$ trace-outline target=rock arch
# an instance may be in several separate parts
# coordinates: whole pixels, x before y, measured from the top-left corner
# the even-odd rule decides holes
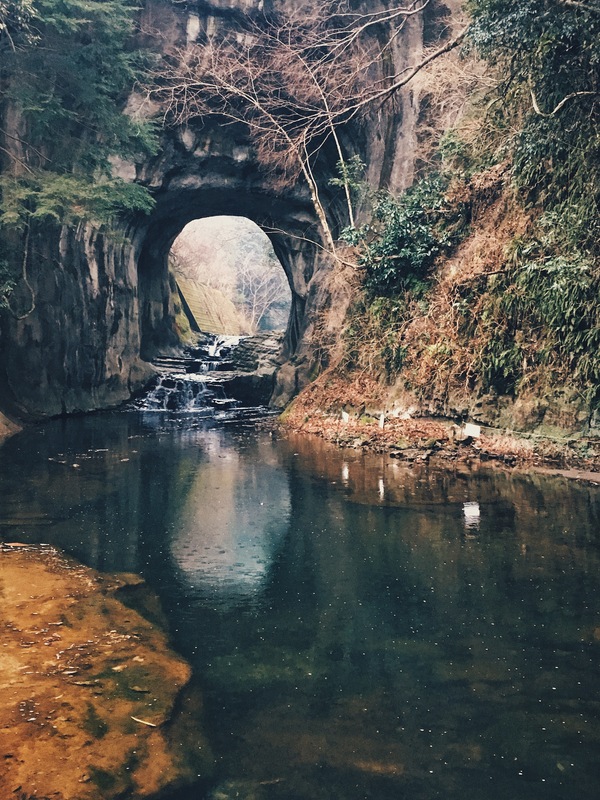
[[[277,392],[280,405],[307,381],[311,368],[311,333],[324,307],[336,304],[327,281],[332,267],[319,244],[319,230],[307,190],[300,184],[281,189],[254,160],[245,133],[230,126],[205,126],[202,120],[197,126],[164,131],[159,155],[143,164],[115,164],[115,172],[150,187],[157,205],[150,217],[131,220],[119,235],[110,235],[86,225],[61,231],[34,243],[28,265],[28,282],[17,290],[17,313],[5,314],[0,323],[0,410],[34,418],[113,406],[132,396],[153,373],[148,360],[160,350],[176,346],[166,258],[174,238],[191,219],[220,214],[246,216],[266,230],[289,279],[292,292],[292,311],[286,337],[285,363]],[[360,153],[368,166],[368,184],[398,188],[411,183],[418,105],[410,92],[397,97],[345,134],[351,151]],[[261,10],[264,0],[205,0],[189,6],[146,0],[142,15],[141,31],[156,48],[184,42],[209,26],[232,24],[237,16]],[[423,42],[420,17],[415,17],[401,42],[395,43],[398,64],[418,60]],[[319,178],[334,229],[341,199],[327,189],[337,159],[324,154]],[[37,300],[30,310],[28,292]]]
[[[188,128],[176,132],[177,156],[165,160],[165,147],[158,162],[145,165],[143,179],[156,187],[156,207],[151,216],[139,223],[135,237],[141,241],[138,261],[142,358],[150,359],[167,345],[178,345],[172,338],[170,316],[164,305],[168,290],[167,257],[173,241],[189,221],[209,216],[239,216],[249,218],[266,232],[286,273],[292,293],[292,309],[286,339],[287,352],[294,352],[302,335],[305,304],[309,286],[319,259],[319,238],[318,227],[307,192],[297,188],[285,191],[272,186],[267,178],[252,160],[251,151],[244,139],[233,136],[227,128],[196,132]]]

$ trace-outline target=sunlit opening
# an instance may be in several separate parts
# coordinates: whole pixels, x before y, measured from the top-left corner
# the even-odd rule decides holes
[[[287,278],[268,237],[255,223],[244,217],[217,216],[191,221],[182,231],[173,244],[169,258],[170,268],[176,281],[184,312],[193,331],[233,335],[253,334],[263,331],[283,331],[287,324],[291,303],[291,294]]]

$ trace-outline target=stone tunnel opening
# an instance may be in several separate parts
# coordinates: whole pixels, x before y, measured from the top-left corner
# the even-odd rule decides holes
[[[251,335],[268,331],[285,331],[288,325],[292,296],[288,279],[269,238],[256,223],[245,217],[223,215],[193,220],[186,225],[173,243],[168,258],[170,276],[181,304],[178,316],[178,329],[222,335]]]
[[[271,247],[276,255],[284,289],[289,298],[287,319],[282,356],[288,360],[296,352],[306,326],[305,308],[310,285],[320,257],[319,233],[308,198],[302,196],[282,196],[269,187],[249,185],[248,175],[221,175],[213,163],[212,170],[197,177],[186,160],[179,175],[172,174],[167,184],[156,192],[156,205],[154,211],[137,229],[135,235],[135,262],[137,266],[137,302],[139,310],[140,352],[142,361],[151,362],[157,357],[180,349],[182,342],[177,327],[177,289],[169,268],[174,243],[188,224],[215,226],[214,218],[234,218],[237,224],[247,226],[261,237],[267,236],[271,244],[268,258],[272,259]],[[205,237],[203,251],[214,249],[214,232]],[[234,237],[228,234],[220,239]]]

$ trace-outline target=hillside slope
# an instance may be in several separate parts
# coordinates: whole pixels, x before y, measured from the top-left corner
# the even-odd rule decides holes
[[[595,3],[566,3],[559,0],[537,0],[516,8],[503,0],[471,0],[463,5],[471,15],[464,50],[443,55],[419,81],[421,170],[416,183],[402,195],[375,194],[367,223],[344,233],[360,268],[354,277],[354,299],[321,381],[336,380],[340,399],[364,392],[356,407],[375,408],[388,415],[439,416],[550,436],[597,435],[600,431],[600,214],[600,156],[597,133],[600,122],[600,80],[599,57],[600,9]]]

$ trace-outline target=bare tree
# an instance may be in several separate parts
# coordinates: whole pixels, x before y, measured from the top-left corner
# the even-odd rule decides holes
[[[336,256],[336,244],[314,169],[319,153],[326,144],[333,144],[339,163],[340,182],[344,191],[348,224],[354,225],[351,171],[339,134],[340,127],[376,101],[383,102],[404,86],[425,66],[460,43],[465,31],[429,53],[417,64],[400,72],[376,68],[383,60],[393,64],[394,58],[386,58],[410,18],[423,12],[431,0],[411,0],[390,9],[365,13],[353,12],[344,0],[302,0],[272,15],[246,20],[238,30],[223,30],[172,55],[169,63],[162,66],[156,77],[157,85],[152,91],[160,96],[172,121],[180,125],[194,118],[215,117],[225,122],[242,123],[249,131],[259,162],[275,172],[280,182],[290,184],[301,178],[307,185],[326,249]],[[385,41],[381,41],[381,31],[386,31]]]
[[[260,329],[263,320],[282,299],[289,295],[289,288],[280,265],[273,262],[269,263],[256,263],[252,257],[246,257],[238,266],[237,273],[238,287],[242,300],[245,313],[252,333]]]
[[[217,243],[214,237],[207,237],[205,232],[201,228],[200,233],[194,230],[194,222],[175,240],[172,246],[169,257],[176,273],[188,279],[200,281],[222,292],[228,297],[232,297],[235,291],[236,283],[236,269],[231,257],[236,255],[238,235],[226,236],[220,236]]]

